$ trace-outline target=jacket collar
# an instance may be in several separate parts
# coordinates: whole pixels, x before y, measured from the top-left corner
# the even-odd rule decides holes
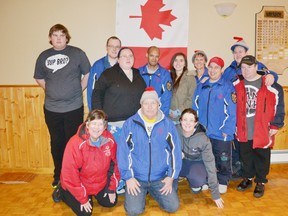
[[[216,82],[212,84],[216,85],[224,85],[225,80],[221,74],[221,76],[220,79]],[[211,79],[208,79],[203,83],[202,88],[210,87],[211,85],[211,83],[208,81]]]
[[[142,71],[142,75],[147,75],[156,76],[160,77],[161,75],[160,68],[162,68],[160,64],[158,62],[158,67],[156,71],[152,74],[148,73],[148,64],[146,64],[143,68],[145,69]]]

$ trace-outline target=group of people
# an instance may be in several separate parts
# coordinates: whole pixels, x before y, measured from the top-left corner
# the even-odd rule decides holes
[[[158,203],[161,208],[168,212],[175,212],[179,207],[179,198],[177,192],[179,177],[186,178],[193,193],[198,193],[209,188],[213,199],[218,208],[224,208],[224,202],[220,194],[226,193],[233,174],[240,174],[243,179],[237,187],[238,192],[251,188],[253,177],[256,184],[253,194],[258,198],[263,196],[270,165],[270,151],[274,143],[274,136],[284,123],[284,108],[283,89],[277,82],[278,77],[275,72],[271,72],[253,56],[247,55],[248,47],[242,37],[231,48],[235,60],[224,71],[224,61],[219,57],[213,57],[209,61],[204,51],[196,50],[192,58],[195,70],[189,72],[187,58],[184,53],[175,53],[171,59],[169,71],[159,64],[160,50],[154,46],[147,48],[147,64],[137,69],[133,67],[134,61],[133,49],[122,47],[120,39],[115,36],[108,38],[106,45],[107,55],[95,62],[91,68],[88,57],[81,49],[68,45],[71,37],[66,27],[57,23],[49,31],[49,41],[52,47],[40,54],[36,62],[34,77],[45,92],[44,113],[51,140],[51,152],[55,167],[52,185],[55,189],[52,195],[54,202],[64,201],[78,215],[91,215],[93,210],[93,195],[101,207],[112,207],[116,205],[120,193],[125,192],[124,208],[128,215],[138,215],[144,212],[146,196],[148,192]],[[83,92],[86,88],[89,113],[83,124]]]

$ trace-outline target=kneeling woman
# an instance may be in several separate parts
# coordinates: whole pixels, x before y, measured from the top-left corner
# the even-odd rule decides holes
[[[181,171],[180,176],[187,178],[190,186],[193,193],[197,193],[201,191],[203,185],[207,184],[207,177],[208,179],[208,184],[211,191],[212,197],[218,208],[224,208],[224,202],[220,196],[218,182],[216,173],[216,169],[214,156],[212,151],[212,147],[209,138],[205,135],[205,130],[202,125],[198,123],[198,117],[196,111],[190,108],[183,110],[180,117],[180,124],[176,126],[181,140],[182,150],[182,158],[183,158]]]
[[[55,190],[53,194],[53,198],[55,202],[62,200],[78,215],[91,215],[93,208],[92,196],[94,196],[100,205],[106,207],[112,207],[116,205],[117,201],[116,189],[120,176],[116,159],[116,144],[112,135],[106,130],[107,126],[107,116],[102,110],[94,110],[89,113],[85,122],[79,127],[78,132],[69,141],[64,152],[62,168],[60,180],[61,182]],[[57,201],[57,192],[59,198]]]

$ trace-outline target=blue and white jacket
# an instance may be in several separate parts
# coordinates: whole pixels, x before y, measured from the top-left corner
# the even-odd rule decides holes
[[[196,75],[195,77],[197,85],[199,84],[197,83],[202,83],[206,81],[208,79],[209,79],[208,69],[206,66],[203,74],[200,78],[200,80]],[[197,74],[197,69],[196,72]]]
[[[117,157],[121,179],[128,180],[131,178],[135,178],[141,181],[149,182],[163,179],[167,176],[176,179],[178,178],[182,164],[181,143],[175,126],[172,121],[168,118],[159,110],[159,117],[152,129],[151,136],[148,135],[143,118],[141,116],[141,109],[139,109],[137,113],[125,121],[124,125],[123,125],[117,149]]]
[[[229,67],[227,67],[224,71],[222,76],[227,80],[232,82],[232,83],[238,79],[238,76],[242,76],[241,68],[238,66],[236,60],[234,60]],[[263,63],[259,62],[257,64],[258,68],[257,72],[261,75],[265,75],[270,73],[271,74],[273,75],[275,80],[274,82],[277,82],[278,80],[278,76],[276,72],[270,71],[267,68]]]
[[[106,55],[98,60],[94,63],[90,70],[87,86],[87,104],[90,112],[92,108],[92,94],[95,84],[100,77],[101,75],[106,69],[111,67],[111,66],[108,60],[108,55]]]
[[[236,96],[235,89],[232,83],[225,80],[223,76],[215,83],[210,83],[209,79],[203,83],[198,84],[194,96],[192,104],[192,108],[197,111],[200,123],[205,127],[207,136],[214,139],[226,141],[230,141],[234,139],[234,135],[236,128]],[[227,134],[227,137],[223,137],[222,133]]]
[[[162,110],[165,115],[165,116],[169,116],[169,112],[172,96],[172,79],[169,71],[164,68],[159,64],[158,65],[158,69],[153,74],[149,74],[147,70],[147,64],[139,68],[140,73],[143,78],[145,82],[147,87],[154,87],[154,88],[158,95],[160,99],[161,105],[160,109]]]

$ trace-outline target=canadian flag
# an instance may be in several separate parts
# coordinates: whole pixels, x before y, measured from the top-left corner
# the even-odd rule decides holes
[[[164,67],[168,69],[171,58],[177,52],[184,52],[187,56],[188,34],[189,6],[189,0],[117,0],[116,21],[116,35],[122,40],[122,46],[131,47],[135,56],[135,60],[134,67],[137,68],[147,63],[146,55],[148,47],[152,46],[156,46],[160,48],[160,58],[159,63]]]

